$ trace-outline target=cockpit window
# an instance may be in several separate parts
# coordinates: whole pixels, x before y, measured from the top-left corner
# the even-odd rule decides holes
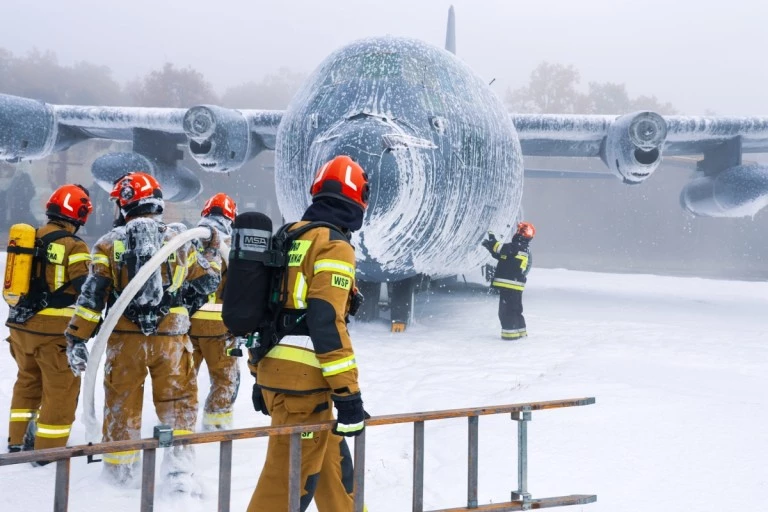
[[[326,81],[323,85],[332,85],[347,82],[357,77],[359,73],[358,69],[360,66],[361,55],[349,55],[341,58],[332,64],[332,66],[329,71]]]
[[[450,72],[442,69],[429,59],[421,58],[408,52],[388,51],[369,51],[351,55],[347,53],[331,65],[324,86],[341,84],[357,79],[377,80],[382,78],[401,77],[407,83],[413,86],[420,86],[428,89],[443,90],[447,87],[452,91],[452,84],[450,78]]]
[[[364,54],[361,65],[360,75],[373,78],[378,78],[388,76],[399,76],[402,72],[402,57],[400,53],[388,52],[377,52],[375,53],[368,53]]]

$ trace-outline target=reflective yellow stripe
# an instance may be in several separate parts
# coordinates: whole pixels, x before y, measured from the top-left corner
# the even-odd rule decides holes
[[[498,253],[502,244],[502,242],[498,241],[494,244],[493,248],[493,252],[495,253]]]
[[[267,353],[266,357],[271,358],[292,361],[318,368],[321,367],[314,352],[304,350],[289,346],[277,345]]]
[[[27,422],[31,420],[36,416],[37,410],[33,409],[10,409],[10,422]]]
[[[222,321],[222,312],[210,311],[199,310],[193,314],[191,318],[201,320],[207,320]]]
[[[357,367],[355,356],[353,355],[332,362],[321,364],[321,369],[324,377],[336,375],[353,369]]]
[[[314,272],[315,274],[326,271],[332,271],[341,273],[353,278],[355,277],[354,273],[355,271],[354,266],[344,261],[328,259],[315,261],[314,268]]]
[[[131,450],[129,451],[124,451],[107,454],[103,455],[103,462],[107,464],[120,465],[126,465],[136,463],[140,460],[140,452],[137,450]]]
[[[504,283],[496,281],[494,281],[493,284],[494,287],[504,288],[522,291],[524,290],[524,286],[520,285],[516,285]]]
[[[501,336],[506,339],[516,339],[525,336],[527,336],[527,333],[525,329],[524,329],[517,332],[508,332],[502,331]]]
[[[56,264],[54,267],[54,290],[57,290],[63,286],[66,280],[65,266]]]
[[[75,253],[69,255],[68,260],[68,264],[70,265],[84,261],[91,261],[91,256],[87,253]]]
[[[92,265],[101,264],[107,266],[111,265],[109,259],[106,255],[98,253],[97,254],[93,254],[91,261]]]
[[[88,321],[93,322],[97,322],[100,320],[101,314],[99,313],[79,305],[75,309],[75,315],[76,315]]]
[[[75,313],[75,309],[71,307],[65,308],[47,308],[40,311],[36,314],[50,316],[54,316],[71,317]]]
[[[186,267],[188,268],[190,267],[197,262],[198,257],[197,255],[197,251],[193,251],[187,255]]]
[[[184,279],[186,276],[186,269],[181,266],[182,265],[177,265],[174,271],[172,283],[168,290],[170,292],[176,291],[180,288],[183,283]]]
[[[336,430],[340,432],[355,432],[363,429],[365,424],[364,425],[364,421],[353,424],[344,424],[338,423],[336,426]]]
[[[183,435],[188,435],[193,433],[193,431],[192,430],[182,429],[175,429],[173,430],[173,434],[174,436]]]
[[[233,412],[229,412],[225,413],[204,413],[203,423],[207,425],[225,425],[231,423],[233,416]]]
[[[196,312],[191,317],[195,319],[206,320],[222,321],[222,304],[210,303],[206,303]],[[211,294],[213,298],[215,301],[215,294]]]
[[[217,271],[221,272],[221,266],[218,262],[214,261],[210,261],[208,262],[210,266],[210,267]]]
[[[189,316],[189,313],[186,307],[180,306],[176,307],[173,307],[169,309],[169,313],[178,314],[185,316]]]
[[[294,306],[295,309],[306,309],[307,306],[306,303],[307,285],[305,277],[302,272],[298,272],[293,292]]]
[[[511,289],[518,290],[522,291],[524,289],[525,283],[515,280],[506,279],[495,277],[492,283],[493,287],[498,287]]]
[[[527,269],[529,259],[528,255],[524,253],[517,253],[519,254],[515,256],[515,259],[519,259],[521,262],[520,267],[523,271]]]
[[[36,435],[39,437],[48,438],[59,438],[68,437],[70,433],[71,429],[71,425],[49,425],[38,423],[37,427],[37,431]]]

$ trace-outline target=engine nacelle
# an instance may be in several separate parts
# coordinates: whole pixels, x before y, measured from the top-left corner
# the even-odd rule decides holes
[[[215,106],[197,106],[189,109],[185,115],[183,125],[186,134],[189,139],[190,152],[195,159],[206,171],[226,172],[238,169],[245,163],[263,149],[260,140],[251,133],[248,121],[239,111]]]
[[[30,160],[43,158],[49,155],[56,145],[57,131],[57,125],[53,107],[43,102],[9,95],[0,94],[0,160],[15,162],[26,159]]]
[[[92,174],[101,187],[110,192],[114,182],[118,179],[128,173],[138,171],[147,172],[155,177],[161,185],[164,199],[170,202],[180,202],[192,200],[202,192],[202,185],[194,172],[180,165],[172,166],[153,161],[145,156],[137,153],[108,153],[97,158],[92,165]]]
[[[653,112],[638,112],[622,116],[612,123],[608,130],[607,136],[601,149],[601,157],[612,173],[628,184],[636,184],[645,181],[656,169],[661,162],[663,145],[667,135],[667,126],[664,118]]]
[[[752,216],[768,204],[768,167],[757,164],[747,164],[729,168],[711,177],[702,177],[694,179],[683,188],[680,198],[681,206],[686,210],[695,215],[713,217],[741,217]]]

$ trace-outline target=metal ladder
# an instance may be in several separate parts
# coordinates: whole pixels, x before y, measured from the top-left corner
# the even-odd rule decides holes
[[[468,421],[468,478],[466,507],[434,510],[428,512],[451,512],[469,510],[490,511],[494,512],[548,508],[592,503],[596,501],[596,495],[575,495],[541,498],[533,498],[528,490],[528,457],[527,434],[533,411],[595,404],[594,397],[572,399],[380,416],[366,420],[366,429],[376,426],[409,423],[414,423],[413,479],[412,512],[423,512],[425,421],[465,417]],[[0,455],[0,466],[4,466],[39,461],[56,461],[54,512],[68,512],[70,461],[73,457],[88,457],[121,451],[143,450],[141,498],[140,512],[154,511],[156,449],[165,447],[220,442],[218,496],[218,512],[230,511],[233,441],[276,435],[290,435],[289,486],[289,510],[298,512],[300,500],[301,434],[308,432],[318,432],[333,429],[334,421],[308,425],[291,425],[276,427],[259,427],[216,432],[197,433],[174,437],[166,435],[169,430],[155,427],[155,438],[40,450]],[[510,502],[482,505],[478,504],[479,465],[478,461],[479,415],[510,414],[512,420],[517,422],[517,437],[518,489],[511,492]],[[354,440],[354,511],[364,511],[365,431]]]

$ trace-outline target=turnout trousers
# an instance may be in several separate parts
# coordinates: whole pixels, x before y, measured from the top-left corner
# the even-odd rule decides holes
[[[498,288],[500,296],[498,314],[501,325],[501,339],[518,339],[527,336],[526,325],[523,315],[522,295],[524,291],[505,288]]]
[[[158,419],[161,423],[172,427],[175,435],[190,434],[194,429],[197,417],[197,386],[191,344],[187,335],[160,335],[146,336],[141,333],[115,333],[109,339],[106,352],[104,384],[105,398],[103,432],[104,442],[141,438],[142,410],[145,380],[148,372],[151,377],[153,399]],[[127,451],[103,455],[104,469],[120,482],[133,478],[140,461],[140,451]],[[188,466],[194,456],[191,447],[176,446],[167,453],[165,458],[189,459],[187,464],[172,464]]]
[[[301,510],[305,511],[314,498],[318,512],[351,512],[353,508],[353,468],[351,454],[344,437],[336,435],[329,431],[302,434],[301,443],[301,473],[300,478]],[[265,464],[247,510],[251,512],[287,512],[288,508],[290,436],[286,435],[270,436]],[[280,426],[289,424],[316,423],[333,419],[330,391],[309,395],[298,395],[278,393],[263,389],[263,395],[272,419],[271,426]]]
[[[39,449],[63,447],[67,444],[75,414],[80,387],[80,378],[73,375],[69,367],[66,352],[66,340],[63,335],[49,335],[32,333],[10,328],[9,342],[11,355],[16,362],[18,370],[11,401],[8,445],[13,446],[21,445],[30,421],[37,421],[37,431],[33,448]]]
[[[233,415],[233,405],[238,392],[240,377],[238,362],[239,358],[227,355],[225,351],[233,346],[233,339],[228,335],[214,337],[204,337],[190,336],[193,348],[194,365],[197,373],[204,360],[208,369],[210,380],[210,389],[204,407],[204,414],[202,424],[204,430],[228,429],[232,427]]]

